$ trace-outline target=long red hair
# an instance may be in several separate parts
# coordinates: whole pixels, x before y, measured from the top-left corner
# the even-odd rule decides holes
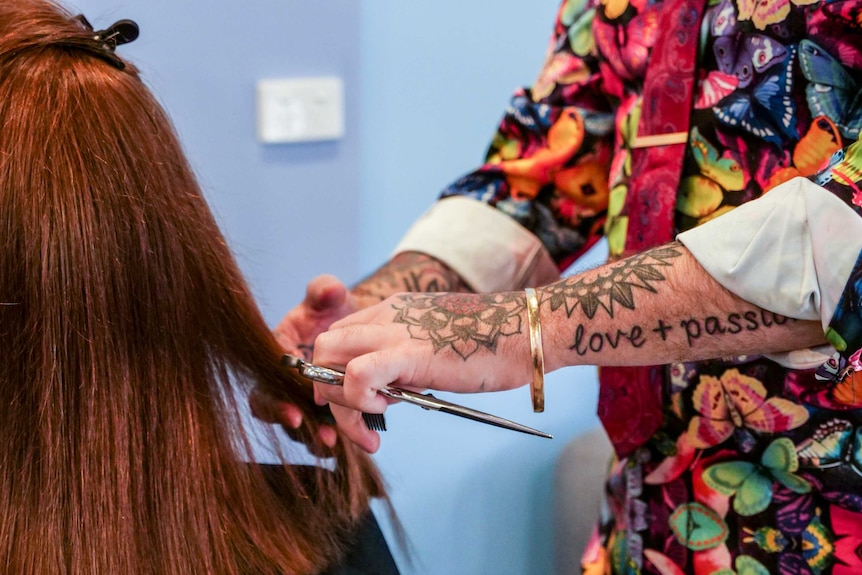
[[[370,498],[384,495],[380,478],[371,460],[343,438],[332,451],[333,472],[317,468],[308,478],[286,465],[281,486],[271,485],[258,467],[241,461],[250,456],[249,442],[240,425],[235,390],[260,385],[291,400],[305,412],[304,441],[314,442],[319,423],[310,393],[280,367],[280,353],[207,206],[168,118],[130,63],[122,70],[102,58],[92,33],[58,5],[43,0],[1,0],[0,11],[0,415],[0,572],[21,574],[244,573],[315,573],[341,556],[357,520],[367,512]]]

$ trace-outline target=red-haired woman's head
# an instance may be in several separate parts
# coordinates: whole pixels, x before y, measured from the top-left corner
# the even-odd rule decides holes
[[[289,467],[278,496],[255,467],[244,464],[249,442],[239,426],[236,391],[257,384],[288,397],[306,413],[305,441],[316,438],[315,409],[308,390],[288,378],[279,364],[279,351],[208,208],[166,114],[130,64],[115,59],[86,23],[52,3],[40,0],[0,1],[0,351],[0,441],[0,565],[9,573],[315,572],[339,554],[353,521],[366,510],[368,498],[382,493],[373,463],[344,440],[335,446],[335,473],[317,471],[302,479]]]

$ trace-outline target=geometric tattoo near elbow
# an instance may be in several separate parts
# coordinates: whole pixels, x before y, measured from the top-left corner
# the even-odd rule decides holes
[[[630,310],[635,310],[634,291],[641,290],[657,293],[652,284],[666,280],[661,268],[672,266],[672,260],[684,254],[679,243],[675,242],[664,246],[652,249],[624,260],[606,265],[595,277],[584,277],[592,274],[583,274],[553,285],[542,287],[542,303],[548,303],[553,312],[563,306],[569,318],[579,306],[589,319],[593,319],[598,310],[602,309],[612,318],[616,304]]]

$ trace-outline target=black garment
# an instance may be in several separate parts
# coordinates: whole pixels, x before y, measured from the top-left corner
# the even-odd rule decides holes
[[[319,575],[399,575],[399,571],[392,556],[387,543],[373,514],[370,510],[359,526],[355,541],[340,564],[331,566]],[[278,487],[284,477],[283,469],[278,465],[265,465],[260,466],[267,480],[279,491]],[[309,480],[315,468],[307,466],[296,466],[300,476],[307,475],[302,470],[307,468]]]
[[[373,514],[369,512],[361,525],[357,541],[349,551],[342,564],[327,569],[322,575],[399,575],[398,569],[392,557],[386,541]]]

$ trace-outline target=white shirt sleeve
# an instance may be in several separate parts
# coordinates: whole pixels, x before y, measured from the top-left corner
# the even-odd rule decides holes
[[[559,271],[547,251],[536,236],[507,215],[484,203],[467,197],[454,196],[440,200],[411,227],[397,246],[393,255],[409,251],[425,253],[447,265],[478,293],[485,293],[521,289],[527,286],[543,285],[559,279]]]
[[[677,237],[711,276],[734,294],[762,308],[793,318],[820,321],[825,330],[828,326],[845,285],[862,248],[862,219],[842,201],[831,193],[805,178],[796,178],[773,189],[757,200],[749,202],[716,219],[681,234]],[[810,350],[801,350],[781,363],[792,362],[794,367],[813,366],[820,360],[819,354]]]

